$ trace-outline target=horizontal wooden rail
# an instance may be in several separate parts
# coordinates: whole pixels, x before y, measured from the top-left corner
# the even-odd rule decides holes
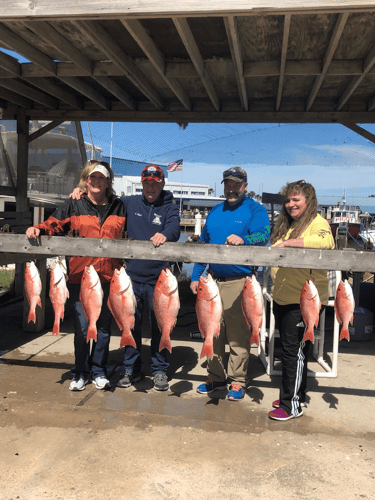
[[[0,234],[0,266],[4,264],[60,255],[71,256],[88,256],[150,260],[161,260],[175,262],[219,263],[300,268],[315,269],[344,270],[350,270],[354,272],[375,272],[375,252],[366,252],[351,250],[328,250],[242,246],[215,245],[187,243],[166,243],[160,247],[156,248],[148,241],[98,239],[52,236],[54,237],[43,236],[35,240],[29,240],[25,235],[7,234]]]

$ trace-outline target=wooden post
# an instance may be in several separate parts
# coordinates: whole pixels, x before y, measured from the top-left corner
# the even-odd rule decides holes
[[[77,121],[75,123],[76,127],[78,142],[79,149],[82,162],[82,168],[87,162],[87,158],[84,140],[81,126],[81,122]]]

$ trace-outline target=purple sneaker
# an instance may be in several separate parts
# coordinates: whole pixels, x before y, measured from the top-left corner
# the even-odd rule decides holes
[[[303,414],[302,409],[297,415],[289,414],[286,411],[279,407],[269,412],[269,418],[275,420],[282,421],[286,421],[290,419],[301,417]]]

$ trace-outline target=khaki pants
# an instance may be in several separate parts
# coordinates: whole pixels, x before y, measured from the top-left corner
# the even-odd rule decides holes
[[[236,383],[246,387],[248,381],[247,372],[248,368],[250,351],[250,330],[247,325],[242,311],[241,304],[242,291],[245,282],[245,278],[238,279],[224,282],[218,282],[218,285],[223,305],[223,317],[219,337],[213,341],[214,356],[212,360],[208,359],[208,372],[209,378],[216,382],[226,381],[227,377],[231,383]],[[227,372],[224,366],[225,348],[227,342],[230,349]]]

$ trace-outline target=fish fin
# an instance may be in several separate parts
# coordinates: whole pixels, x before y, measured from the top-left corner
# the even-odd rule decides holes
[[[120,344],[120,348],[121,348],[128,345],[133,346],[136,350],[136,344],[132,335],[130,334],[132,333],[127,333],[123,332],[121,337]]]
[[[302,341],[305,342],[309,340],[310,340],[313,345],[314,343],[314,332],[313,328],[309,329],[306,329]]]
[[[259,330],[257,331],[251,332],[250,341],[250,346],[254,344],[257,344],[255,345],[259,346]]]
[[[164,349],[168,349],[168,350],[171,354],[172,350],[172,348],[170,338],[166,335],[162,335],[159,346],[159,352],[160,352]]]
[[[345,340],[350,341],[350,337],[348,328],[344,327],[341,330],[339,339],[340,341],[344,339],[347,339]]]
[[[207,343],[206,340],[203,344],[202,350],[201,351],[200,358],[203,358],[204,356],[208,356],[212,361],[213,357],[213,346],[211,343]]]
[[[94,327],[89,325],[88,327],[86,339],[87,344],[91,339],[95,341],[96,343],[97,339],[97,331],[96,327]]]
[[[353,314],[351,318],[349,321],[351,325],[353,324],[354,316]]]
[[[38,305],[39,305],[40,308],[42,308],[41,298],[39,296],[36,303]]]

